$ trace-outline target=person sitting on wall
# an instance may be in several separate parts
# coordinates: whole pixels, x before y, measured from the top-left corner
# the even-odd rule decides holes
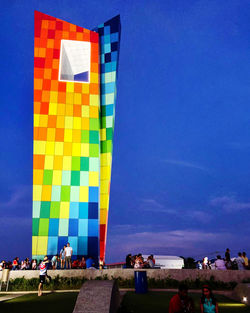
[[[244,265],[245,269],[248,269],[249,267],[249,261],[247,255],[246,257],[246,252],[244,252],[242,253],[242,257],[244,260]]]
[[[86,268],[88,269],[95,268],[95,264],[93,259],[90,255],[89,257],[86,261]]]
[[[86,262],[84,257],[83,256],[79,264],[79,268],[82,269],[86,269]]]
[[[129,253],[126,257],[126,268],[133,268],[132,257],[131,253],[130,255]]]
[[[178,293],[171,298],[169,306],[169,313],[194,313],[194,304],[192,298],[188,296],[188,287],[184,284],[180,284],[178,289],[179,289]]]

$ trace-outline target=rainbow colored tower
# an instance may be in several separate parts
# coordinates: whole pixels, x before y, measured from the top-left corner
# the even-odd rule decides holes
[[[75,25],[36,11],[35,16],[34,63],[34,138],[33,161],[33,214],[32,237],[32,258],[40,259],[45,255],[51,256],[58,253],[68,241],[73,249],[73,258],[78,258],[82,256],[91,256],[95,259],[105,259],[112,157],[117,74],[119,54],[120,36],[121,27],[119,15],[91,31]]]

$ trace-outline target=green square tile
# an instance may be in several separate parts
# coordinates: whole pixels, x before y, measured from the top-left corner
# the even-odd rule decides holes
[[[107,128],[106,127],[106,117],[102,117],[101,120],[101,129]]]
[[[108,140],[112,140],[113,138],[113,129],[111,128],[107,128],[106,131],[106,139]]]
[[[107,142],[107,152],[112,152],[112,141],[110,140],[105,141]]]
[[[53,170],[44,170],[43,185],[51,185],[52,183],[53,174]]]
[[[101,115],[102,117],[106,116],[106,107],[107,106],[103,105],[101,107]]]
[[[89,156],[92,157],[99,157],[99,144],[90,144],[89,147]]]
[[[80,172],[78,171],[72,171],[71,174],[71,185],[74,186],[79,186],[80,184]]]
[[[32,235],[34,236],[38,236],[39,226],[39,218],[33,218],[32,221]]]
[[[80,164],[80,170],[83,171],[89,171],[89,158],[87,157],[81,157]]]
[[[89,143],[89,131],[87,130],[82,130],[81,133],[81,142],[84,143]]]
[[[89,143],[94,144],[99,144],[99,131],[90,131],[89,134]]]
[[[72,171],[80,171],[80,157],[72,157]]]
[[[59,218],[60,212],[60,202],[51,202],[50,217],[51,218]]]
[[[47,218],[40,218],[39,227],[39,236],[48,236],[49,224],[49,219]]]
[[[101,153],[107,153],[107,141],[101,141]]]
[[[61,201],[70,201],[70,186],[62,186],[61,189]]]
[[[50,202],[43,202],[45,201],[41,202],[40,217],[41,218],[49,218],[50,216]]]
[[[90,130],[99,130],[99,119],[95,118],[90,118],[89,120],[89,124]]]

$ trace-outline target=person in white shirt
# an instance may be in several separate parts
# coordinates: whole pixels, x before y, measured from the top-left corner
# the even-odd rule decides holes
[[[217,259],[215,262],[215,268],[218,270],[225,270],[227,269],[225,263],[226,262],[222,259],[221,258],[220,254],[219,256],[218,254]]]
[[[67,243],[67,247],[65,249],[65,256],[66,266],[66,270],[67,268],[71,269],[71,259],[73,252],[73,250],[69,243]]]

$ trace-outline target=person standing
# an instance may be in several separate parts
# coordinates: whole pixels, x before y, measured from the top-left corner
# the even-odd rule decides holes
[[[238,270],[243,270],[245,269],[244,266],[245,263],[241,253],[240,251],[238,254],[238,256],[235,260],[237,264],[238,268]]]
[[[227,248],[225,254],[225,264],[227,269],[232,269],[232,264],[230,255],[230,251],[229,248]]]
[[[242,254],[242,258],[243,258],[245,265],[244,263],[245,269],[248,269],[249,263],[247,255],[246,257],[246,252],[243,252]]]
[[[43,284],[45,283],[46,277],[47,276],[48,276],[49,280],[51,280],[51,277],[47,275],[47,271],[47,269],[49,261],[47,256],[45,256],[43,260],[40,264],[39,266],[40,272],[39,280],[40,278],[40,280],[38,288],[38,296],[42,296]]]
[[[188,288],[186,285],[182,284],[179,287],[179,289],[178,294],[175,295],[171,298],[169,306],[169,313],[194,313],[194,304],[192,298],[191,299],[188,295]]]
[[[64,245],[62,249],[60,251],[60,255],[61,265],[61,269],[64,269],[65,265],[65,250],[66,246]]]
[[[70,248],[70,243],[67,243],[67,247],[65,249],[65,256],[66,264],[66,268],[71,269],[71,260],[73,252],[73,250],[71,246]]]
[[[223,259],[222,260],[220,255],[219,255],[217,255],[217,260],[215,262],[215,268],[218,270],[225,270],[227,269],[225,265],[225,261]]]
[[[201,313],[218,313],[218,305],[216,300],[214,296],[213,295],[211,288],[207,285],[204,285],[202,289],[202,294],[200,304]]]

